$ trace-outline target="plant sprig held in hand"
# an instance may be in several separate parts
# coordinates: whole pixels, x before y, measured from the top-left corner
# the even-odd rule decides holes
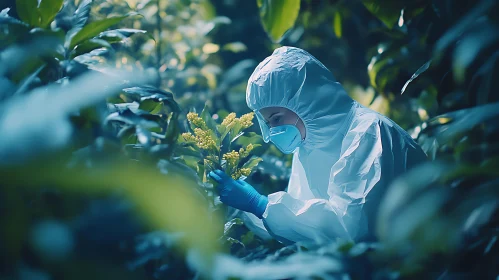
[[[208,181],[206,175],[211,171],[218,169],[222,170],[234,179],[245,179],[259,163],[262,159],[251,155],[252,150],[261,145],[254,143],[250,143],[238,149],[233,149],[231,147],[238,138],[244,134],[244,130],[252,126],[253,124],[254,113],[252,112],[245,114],[238,118],[234,112],[227,115],[219,125],[215,120],[211,117],[205,107],[201,115],[191,112],[187,114],[187,118],[191,132],[182,133],[182,139],[200,152],[203,160],[199,162],[198,171],[202,170],[203,183]]]

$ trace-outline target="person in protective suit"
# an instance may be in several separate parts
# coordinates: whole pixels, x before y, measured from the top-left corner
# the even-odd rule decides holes
[[[280,47],[258,65],[249,79],[246,94],[246,103],[257,117],[264,141],[273,143],[284,153],[293,153],[292,168],[287,191],[281,191],[265,196],[258,193],[251,185],[241,180],[234,180],[220,170],[212,172],[208,175],[218,182],[221,202],[246,212],[244,219],[249,228],[262,237],[271,236],[284,243],[314,244],[338,240],[361,241],[376,240],[375,233],[377,210],[387,185],[396,177],[428,158],[408,133],[388,118],[359,104],[350,97],[325,66],[309,53],[301,49],[293,47]]]

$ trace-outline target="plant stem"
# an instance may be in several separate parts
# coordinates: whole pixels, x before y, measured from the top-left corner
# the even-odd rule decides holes
[[[161,66],[161,18],[160,14],[161,10],[161,6],[160,4],[161,0],[157,0],[157,4],[156,23],[156,49],[156,68],[159,70]]]

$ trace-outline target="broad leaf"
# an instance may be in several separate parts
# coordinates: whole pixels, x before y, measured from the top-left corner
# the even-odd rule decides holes
[[[10,8],[4,8],[0,13],[0,24],[15,24],[24,26],[28,27],[28,25],[24,22],[20,21],[17,19],[9,16],[8,13],[10,10]]]
[[[485,0],[483,1],[479,1],[473,9],[469,11],[467,15],[460,18],[459,22],[454,25],[453,28],[448,31],[442,36],[438,40],[435,46],[435,52],[438,53],[443,52],[450,45],[456,41],[467,31],[475,27],[477,22],[481,22],[478,19],[484,16],[484,14],[496,5],[497,5],[497,1],[493,0]]]
[[[173,93],[154,87],[150,86],[141,86],[139,87],[133,87],[127,88],[123,90],[127,95],[129,97],[134,101],[135,101],[139,102],[143,100],[142,98],[147,97],[152,98],[158,101],[158,102],[168,100],[172,100],[173,98]]]
[[[16,10],[21,20],[27,23],[32,26],[39,27],[40,20],[38,12],[38,0],[16,0]]]
[[[101,48],[105,48],[112,49],[111,45],[106,41],[105,40],[93,38],[76,46],[76,48],[75,49],[71,51],[71,58],[77,57],[77,56],[88,53],[96,49]]]
[[[397,3],[392,3],[393,1],[388,4],[384,1],[380,0],[362,0],[362,2],[367,9],[375,16],[384,23],[387,27],[391,29],[397,22],[400,16],[401,10],[403,9],[404,5],[403,1],[398,0]]]
[[[123,90],[128,98],[132,101],[138,102],[143,110],[151,112],[151,114],[163,113],[167,113],[171,112],[176,113],[180,112],[181,110],[179,106],[173,97],[173,93],[155,87],[149,86],[142,86],[140,87],[135,87],[127,88]],[[165,104],[168,108],[169,112],[164,108]]]
[[[402,24],[423,12],[430,2],[431,1],[425,0],[402,1],[400,0],[362,0],[362,2],[367,9],[375,16],[380,20],[390,29],[394,27],[396,23]]]
[[[85,0],[81,1],[77,9],[74,13],[72,21],[73,23],[73,28],[82,28],[86,23],[88,19],[91,7],[92,0]]]
[[[210,130],[214,132],[216,134],[217,138],[219,137],[218,132],[217,125],[215,121],[213,119],[211,115],[207,106],[205,105],[204,109],[203,110],[200,115],[200,116],[205,122]]]
[[[293,27],[298,16],[300,8],[300,0],[257,0],[261,21],[265,30],[271,39],[275,42],[281,41],[286,31],[287,31]]]
[[[138,29],[129,29],[123,28],[125,29],[118,29],[101,32],[98,37],[99,38],[105,40],[110,43],[114,43],[121,42],[122,40],[127,38],[135,34],[146,34],[150,35],[151,39],[154,39],[147,31]]]
[[[428,123],[428,129],[432,129],[437,128],[436,136],[440,144],[445,143],[455,138],[468,131],[474,127],[487,121],[490,120],[496,119],[499,114],[499,103],[491,103],[493,104],[484,105],[469,109],[465,109],[448,113],[443,115],[438,116],[432,119]]]
[[[249,132],[244,135],[238,138],[236,142],[239,145],[246,146],[249,144],[253,144],[254,147],[262,146],[260,145],[264,143],[263,142],[262,136],[254,132]],[[256,144],[259,143],[261,144]]]
[[[78,44],[86,40],[95,36],[104,31],[110,27],[120,22],[131,15],[126,15],[124,16],[120,16],[112,17],[92,22],[86,25],[73,36],[70,41],[69,48],[72,49]]]
[[[335,13],[334,18],[333,26],[334,32],[337,38],[341,38],[342,36],[342,16],[340,12],[340,11],[337,10]]]
[[[150,77],[140,72],[131,72],[110,70],[105,74],[98,72],[90,72],[72,80],[68,85],[62,86],[58,84],[52,84],[48,86],[36,88],[28,94],[19,96],[1,104],[0,124],[10,120],[16,120],[17,126],[0,126],[0,134],[4,138],[0,142],[0,163],[6,161],[13,163],[36,157],[45,152],[64,147],[70,139],[72,130],[68,118],[69,114],[103,100],[107,97],[115,94],[123,88],[123,81],[128,80],[134,82],[150,82]],[[103,84],[108,85],[103,88]]]
[[[261,160],[263,159],[258,157],[254,157],[252,158],[245,163],[242,167],[243,168],[249,168],[251,169],[257,166],[259,162],[263,161]]]
[[[63,5],[64,1],[65,0],[41,0],[38,8],[38,12],[40,17],[40,27],[45,28],[53,21],[57,14],[61,9]]]

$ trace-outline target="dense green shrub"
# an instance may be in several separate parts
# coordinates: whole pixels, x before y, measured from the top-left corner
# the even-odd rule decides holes
[[[1,3],[8,6],[0,12],[0,177],[1,277],[8,279],[44,278],[101,279],[271,278],[276,279],[302,278],[327,279],[336,277],[367,278],[494,278],[499,274],[498,225],[498,95],[494,92],[497,82],[498,34],[497,1],[402,0],[386,1],[237,1],[207,0],[106,1],[18,0]],[[179,136],[188,131],[187,112],[199,112],[205,122],[221,122],[230,112],[247,113],[244,96],[246,81],[256,63],[280,45],[293,45],[306,49],[323,61],[357,101],[393,118],[415,137],[432,160],[393,182],[378,214],[378,243],[329,244],[307,251],[298,244],[286,247],[274,240],[262,240],[247,229],[235,209],[220,213],[213,203],[212,186],[206,182],[202,153]],[[257,126],[251,126],[246,134],[232,134],[233,150],[256,143],[252,153],[263,160],[248,179],[264,194],[285,189],[291,160],[260,139]]]

